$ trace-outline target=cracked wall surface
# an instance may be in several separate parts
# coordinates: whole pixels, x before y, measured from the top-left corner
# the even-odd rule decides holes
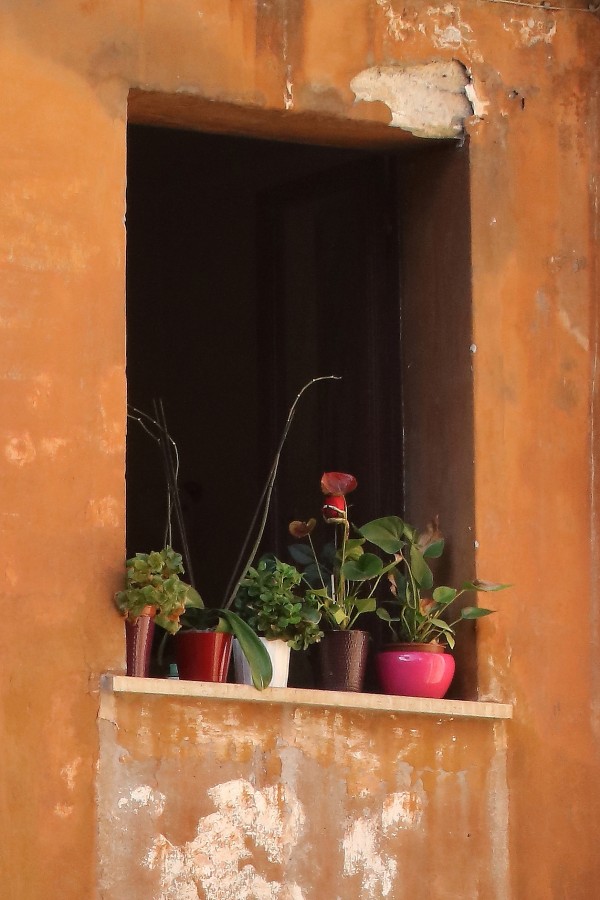
[[[268,707],[242,703],[159,697],[136,699],[120,695],[104,703],[100,721],[101,740],[98,797],[100,820],[100,895],[103,899],[160,900],[318,900],[324,896],[344,900],[398,900],[418,895],[423,875],[413,861],[426,851],[431,871],[443,873],[443,895],[498,900],[509,898],[506,845],[506,783],[498,765],[505,766],[506,725],[483,721],[456,721],[396,714]],[[438,897],[442,882],[433,881]]]

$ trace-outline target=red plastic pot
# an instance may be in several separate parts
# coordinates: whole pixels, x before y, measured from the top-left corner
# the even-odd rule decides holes
[[[231,652],[232,634],[218,632],[182,631],[176,635],[175,644],[176,660],[180,679],[197,681],[218,682],[226,682]]]

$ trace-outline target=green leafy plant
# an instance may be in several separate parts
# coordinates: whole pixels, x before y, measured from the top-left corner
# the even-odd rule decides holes
[[[182,615],[181,622],[182,629],[188,631],[213,631],[233,634],[237,638],[241,649],[248,662],[254,685],[257,689],[262,690],[268,687],[271,681],[273,673],[271,660],[264,646],[250,626],[231,610],[227,609],[215,609],[202,606],[189,609]]]
[[[445,542],[434,521],[422,533],[396,516],[382,517],[357,528],[349,520],[346,496],[357,487],[356,478],[346,473],[328,472],[321,477],[321,488],[325,496],[322,511],[324,521],[337,527],[335,544],[327,544],[319,557],[311,538],[317,520],[293,521],[288,528],[293,537],[307,540],[307,544],[296,544],[289,547],[292,557],[319,602],[324,619],[332,629],[352,629],[361,614],[372,612],[388,624],[396,641],[410,643],[444,643],[453,648],[455,643],[455,627],[460,621],[478,619],[495,611],[476,606],[464,606],[455,620],[447,621],[450,608],[467,592],[496,592],[509,586],[478,580],[466,581],[458,588],[444,586],[434,587],[434,577],[428,561],[442,556]],[[387,597],[380,596],[386,583],[389,589]]]
[[[181,556],[170,547],[161,550],[148,553],[138,553],[126,562],[126,584],[125,589],[116,593],[115,602],[118,609],[127,620],[133,621],[143,614],[152,616],[156,624],[174,635],[181,627],[181,617],[187,609],[203,605],[200,596],[194,588],[180,579],[180,575],[184,573]]]
[[[469,592],[494,592],[504,589],[510,585],[477,580],[466,581],[458,588],[443,586],[434,587],[433,573],[427,561],[441,557],[444,549],[444,540],[434,521],[422,533],[398,517],[390,516],[371,521],[357,530],[361,536],[385,553],[392,555],[393,563],[387,572],[392,598],[378,607],[375,614],[390,625],[395,641],[410,643],[446,643],[452,649],[455,644],[455,627],[460,621],[477,619],[491,614],[495,611],[473,605],[461,608],[456,620],[448,621],[443,617],[460,597]]]
[[[292,649],[301,650],[320,640],[323,634],[319,627],[321,616],[319,601],[312,591],[306,590],[300,572],[293,566],[283,562],[273,556],[264,556],[255,567],[250,566],[241,582],[233,607],[255,633],[269,640],[279,639],[285,641]]]
[[[272,677],[272,665],[268,654],[254,632],[240,617],[230,610],[206,609],[198,592],[178,576],[184,573],[181,556],[169,546],[160,551],[153,551],[147,554],[139,553],[126,562],[126,588],[115,595],[116,606],[126,619],[133,621],[143,614],[152,616],[156,624],[171,634],[176,634],[181,628],[200,630],[212,630],[235,634],[248,661],[255,686],[260,689],[267,687]]]

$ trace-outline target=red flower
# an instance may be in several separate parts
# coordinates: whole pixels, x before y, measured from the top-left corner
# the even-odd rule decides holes
[[[329,523],[343,520],[345,521],[347,517],[347,509],[345,497],[337,495],[326,495],[324,503],[322,507],[322,513],[325,521]]]
[[[316,519],[312,518],[305,522],[296,520],[290,523],[289,528],[289,532],[294,538],[301,539],[311,534],[316,525]]]
[[[326,495],[343,496],[355,490],[357,486],[357,481],[354,476],[346,473],[334,472],[328,472],[323,474],[321,481],[321,490]]]

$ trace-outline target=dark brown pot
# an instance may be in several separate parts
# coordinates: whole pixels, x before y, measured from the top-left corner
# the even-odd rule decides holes
[[[368,632],[356,630],[328,631],[317,646],[319,658],[321,681],[321,687],[326,690],[359,692],[363,689],[369,646],[370,636]]]
[[[147,677],[149,672],[151,651],[155,625],[153,616],[141,615],[133,621],[125,621],[126,644],[127,676]]]
[[[182,631],[177,634],[175,642],[177,667],[180,679],[188,680],[214,682],[226,682],[231,652],[232,640],[232,635],[227,633],[213,632]]]

